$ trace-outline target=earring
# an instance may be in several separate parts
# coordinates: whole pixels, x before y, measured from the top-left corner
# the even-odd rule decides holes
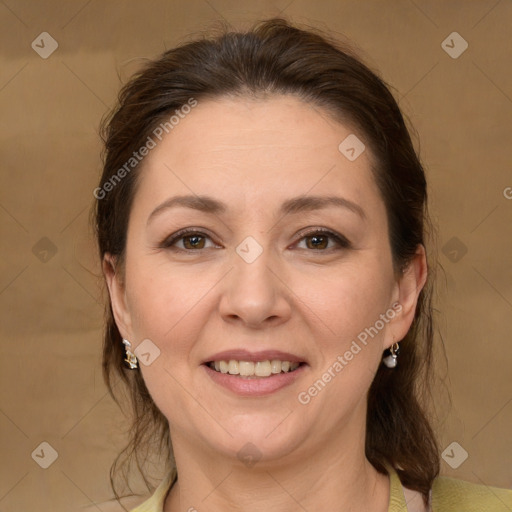
[[[397,365],[397,357],[399,353],[399,342],[395,342],[389,349],[385,351],[385,354],[388,353],[388,355],[385,355],[382,360],[383,364],[389,368],[395,368]]]
[[[131,344],[128,340],[124,339],[122,341],[125,346],[126,354],[124,361],[126,364],[127,368],[132,369],[137,369],[138,367],[138,361],[136,356],[131,351]]]

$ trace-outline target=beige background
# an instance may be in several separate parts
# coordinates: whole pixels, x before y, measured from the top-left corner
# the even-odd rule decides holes
[[[439,226],[439,251],[446,278],[439,280],[438,319],[448,358],[446,385],[453,396],[451,409],[439,394],[442,449],[455,440],[470,454],[457,470],[442,461],[442,474],[512,488],[512,346],[510,333],[512,325],[512,199],[511,158],[512,84],[511,51],[512,1],[427,1],[291,0],[258,2],[226,0],[152,1],[148,2],[84,0],[68,1],[0,0],[0,119],[2,184],[0,191],[1,260],[0,289],[1,334],[0,403],[0,511],[72,511],[109,498],[108,468],[122,441],[123,420],[102,383],[100,364],[102,296],[87,218],[100,170],[98,127],[101,116],[113,103],[120,85],[144,58],[152,57],[222,17],[234,25],[278,14],[347,36],[354,41],[362,57],[392,85],[403,109],[417,129],[430,184],[432,213]],[[58,49],[44,60],[30,46],[41,32],[48,32],[58,43]],[[455,60],[440,45],[455,30],[470,44],[467,50]],[[42,469],[30,455],[44,441],[56,450],[59,458],[47,469]]]

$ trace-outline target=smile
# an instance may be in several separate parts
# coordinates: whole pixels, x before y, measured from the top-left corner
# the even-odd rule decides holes
[[[211,361],[201,365],[213,382],[239,396],[246,397],[260,397],[274,393],[290,385],[298,379],[309,367],[308,363],[303,363],[275,360],[269,360],[254,362],[232,360]]]
[[[254,362],[250,361],[236,360],[228,360],[212,361],[207,365],[216,371],[224,374],[237,375],[244,377],[267,377],[278,374],[292,372],[296,370],[302,363],[278,360],[274,359]]]

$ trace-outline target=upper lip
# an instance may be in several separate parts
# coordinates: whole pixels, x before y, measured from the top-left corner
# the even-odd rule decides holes
[[[254,352],[251,352],[244,349],[236,349],[232,350],[228,350],[217,353],[204,360],[202,364],[208,363],[214,361],[219,361],[223,360],[227,361],[232,360],[254,362],[270,360],[277,360],[295,362],[300,363],[305,361],[305,359],[299,356],[277,350],[266,350]]]

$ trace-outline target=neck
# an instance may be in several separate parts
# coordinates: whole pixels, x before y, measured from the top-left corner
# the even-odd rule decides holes
[[[351,436],[344,437],[337,435],[338,440],[344,439],[349,441],[335,443],[331,440],[315,447],[314,453],[301,453],[300,464],[288,457],[264,463],[260,461],[250,468],[236,461],[218,456],[208,457],[205,448],[185,441],[174,432],[172,436],[175,458],[179,477],[168,496],[164,508],[164,512],[192,512],[196,510],[207,509],[212,512],[231,511],[258,512],[262,510],[275,510],[281,512],[294,512],[298,510],[362,511],[387,512],[389,500],[389,478],[377,472],[364,456],[364,436],[356,440]]]

